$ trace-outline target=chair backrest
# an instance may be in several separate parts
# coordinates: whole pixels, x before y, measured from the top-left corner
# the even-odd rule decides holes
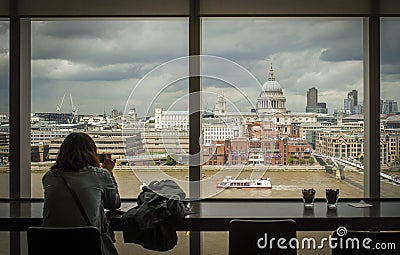
[[[294,220],[287,219],[289,220],[232,220],[229,225],[229,255],[234,255],[253,254],[251,255],[266,254],[288,254],[293,255],[298,253],[294,242],[289,243],[292,238],[296,238],[296,224]],[[292,243],[295,245],[290,245]]]
[[[334,238],[331,245],[332,249],[332,255],[355,255],[353,254],[362,255],[368,255],[372,254],[376,255],[391,254],[398,254],[400,247],[400,232],[383,232],[361,231],[355,231],[339,232],[335,231],[332,236]]]
[[[82,254],[101,255],[101,238],[99,230],[93,226],[89,226],[85,227],[31,227],[27,229],[28,249],[28,255],[55,255],[53,254],[61,255]]]

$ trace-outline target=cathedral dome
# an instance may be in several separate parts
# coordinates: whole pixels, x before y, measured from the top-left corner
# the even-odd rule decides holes
[[[282,90],[281,86],[280,85],[277,81],[273,80],[269,80],[265,82],[262,87],[262,90],[266,92],[273,92],[277,91],[281,92]]]
[[[282,92],[282,89],[279,83],[275,80],[274,73],[272,66],[272,62],[270,65],[269,76],[268,81],[265,82],[262,87],[262,91],[267,92]]]
[[[257,112],[261,114],[282,113],[286,113],[286,98],[284,95],[282,88],[279,83],[275,80],[274,73],[272,66],[272,64],[270,64],[269,76],[268,80],[263,84],[261,93],[257,99],[257,104],[256,108]]]

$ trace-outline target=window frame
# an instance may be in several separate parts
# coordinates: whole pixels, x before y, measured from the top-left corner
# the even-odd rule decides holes
[[[10,157],[11,161],[10,170],[10,198],[30,198],[30,181],[29,154],[30,128],[31,93],[30,60],[30,26],[31,18],[109,18],[160,17],[164,18],[173,17],[189,17],[189,56],[201,55],[201,17],[364,17],[364,86],[365,126],[364,133],[366,157],[365,166],[364,197],[380,198],[379,163],[371,159],[379,157],[379,121],[379,97],[372,97],[380,92],[380,17],[400,17],[400,2],[395,0],[372,0],[367,2],[363,0],[338,0],[332,1],[310,0],[306,1],[286,0],[277,2],[273,0],[222,0],[217,2],[212,0],[171,0],[167,6],[162,0],[121,0],[118,4],[105,0],[73,0],[66,2],[62,0],[47,0],[33,1],[29,0],[11,1],[2,0],[0,4],[0,17],[10,18]],[[190,98],[189,137],[191,163],[189,177],[191,182],[190,189],[190,197],[195,198],[200,197],[200,174],[201,166],[195,162],[200,162],[200,146],[198,142],[200,137],[201,117],[200,113],[201,103],[200,93],[194,93],[201,91],[201,78],[195,75],[201,72],[199,63],[191,62],[189,67],[191,76],[188,90]]]
[[[164,0],[119,0],[118,2],[106,0],[35,0],[0,0],[0,17],[10,18],[10,103],[10,175],[9,179],[10,187],[10,199],[31,198],[30,155],[30,135],[31,87],[30,66],[31,57],[30,50],[30,26],[31,18],[115,18],[124,17],[128,18],[141,17],[189,17],[189,56],[201,55],[201,17],[364,17],[364,89],[365,123],[364,133],[366,162],[365,167],[364,197],[380,198],[379,161],[371,159],[379,158],[379,117],[379,97],[371,96],[380,94],[380,17],[400,17],[400,0],[309,0],[305,1],[291,0],[219,0],[169,0],[167,5]],[[190,198],[200,197],[200,164],[192,164],[200,161],[201,152],[199,143],[201,122],[201,102],[200,93],[193,93],[201,91],[201,78],[195,75],[200,73],[200,62],[196,61],[189,64],[190,74],[194,74],[189,79],[190,106],[189,129],[189,149],[191,165],[189,169],[190,191]],[[201,254],[200,231],[192,231],[190,237],[190,254],[194,255]],[[10,236],[10,254],[20,254],[20,233],[12,232]]]

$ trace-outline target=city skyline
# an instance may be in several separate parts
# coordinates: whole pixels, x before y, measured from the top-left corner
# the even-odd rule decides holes
[[[64,93],[71,93],[80,114],[100,114],[107,108],[109,112],[113,109],[123,110],[129,94],[140,79],[155,67],[172,59],[188,55],[188,35],[186,19],[174,19],[159,20],[85,21],[80,20],[68,21],[32,21],[32,112],[54,112]],[[318,87],[319,101],[326,102],[330,114],[336,109],[343,108],[343,100],[349,91],[355,89],[359,91],[359,98],[363,99],[362,78],[362,19],[283,18],[263,19],[216,19],[208,18],[203,20],[203,54],[214,55],[228,59],[242,66],[255,76],[261,85],[268,79],[268,63],[273,62],[276,79],[280,84],[287,99],[287,109],[293,112],[305,112],[307,88]],[[400,40],[397,32],[399,19],[382,19],[382,89],[381,98],[399,101],[400,89],[400,51],[395,44]],[[0,111],[6,111],[8,107],[8,76],[7,72],[8,22],[3,21],[0,27],[0,37],[2,48],[0,55],[1,74],[0,81],[1,98]],[[235,90],[227,88],[226,84],[204,79],[203,86],[204,92],[218,93],[222,90],[232,104],[241,107],[241,111],[250,111],[249,105],[240,106],[241,99]],[[187,93],[187,81],[183,81],[169,89],[157,104],[168,106],[175,99]],[[140,116],[146,115],[148,103],[158,91],[139,91],[141,99],[134,103]],[[261,88],[243,86],[239,88],[245,92],[254,106]],[[217,96],[210,99],[204,98],[202,107],[213,105]],[[164,77],[159,77],[161,83]]]

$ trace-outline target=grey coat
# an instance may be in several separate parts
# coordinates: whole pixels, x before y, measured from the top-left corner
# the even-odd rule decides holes
[[[97,227],[102,232],[106,232],[106,223],[107,221],[104,209],[114,210],[120,207],[121,202],[116,181],[112,175],[105,169],[91,166],[76,172],[64,172],[63,175],[73,189],[77,194],[92,224]],[[44,192],[44,197],[43,220],[42,226],[53,227],[85,226],[87,225],[76,204],[71,194],[67,188],[61,177],[50,170],[43,176],[42,181]]]

